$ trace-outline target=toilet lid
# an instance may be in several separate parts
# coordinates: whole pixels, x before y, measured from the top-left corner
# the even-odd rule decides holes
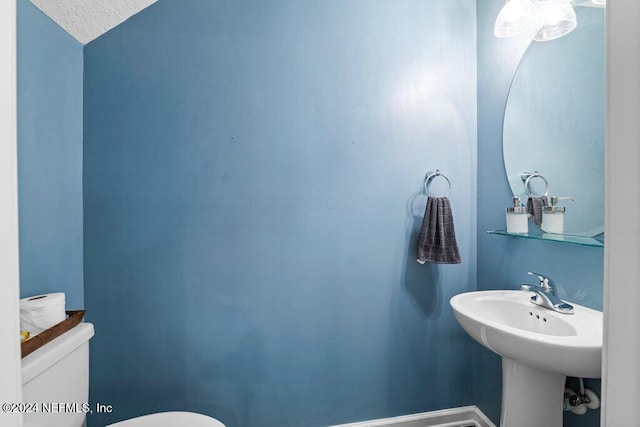
[[[190,412],[162,412],[138,417],[109,425],[108,427],[173,427],[178,426],[201,427],[226,427],[222,423],[215,419],[204,415]]]

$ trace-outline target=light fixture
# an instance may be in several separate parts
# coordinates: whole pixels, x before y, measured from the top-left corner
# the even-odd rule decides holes
[[[501,10],[497,17],[494,29],[494,34],[499,38],[510,37],[521,34],[533,29],[537,23],[537,19],[535,7],[530,0],[509,0]]]
[[[571,4],[566,0],[544,0],[537,2],[537,9],[538,15],[542,24],[538,32],[534,37],[534,41],[548,41],[556,39],[567,34],[577,27],[577,20],[575,12]]]
[[[603,5],[607,2],[604,0],[592,0],[593,2],[594,3],[599,5]]]
[[[535,35],[532,40],[539,41],[549,41],[570,33],[577,25],[577,20],[575,12],[571,4],[571,0],[509,0],[499,13],[494,28],[494,34],[498,37],[510,37],[529,32]],[[606,0],[593,0],[597,2]]]

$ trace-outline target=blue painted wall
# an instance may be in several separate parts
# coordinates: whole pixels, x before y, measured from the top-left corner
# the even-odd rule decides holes
[[[545,272],[557,282],[561,297],[592,308],[602,310],[603,250],[599,248],[582,247],[563,244],[487,235],[486,230],[505,228],[504,208],[510,205],[511,193],[504,170],[502,152],[502,127],[506,102],[511,82],[518,64],[528,44],[527,38],[499,39],[493,36],[493,27],[497,14],[505,2],[501,0],[478,1],[478,218],[477,222],[478,248],[478,269],[477,280],[479,289],[516,289],[521,283],[530,282],[527,271]],[[501,362],[498,356],[477,346],[476,402],[482,410],[496,422],[499,418],[501,389]],[[565,426],[599,426],[599,411],[589,411],[588,415],[580,416],[565,413]],[[599,381],[589,381],[588,385],[599,393]]]
[[[300,2],[296,0],[250,1],[163,0],[85,47],[84,174],[86,304],[97,334],[92,341],[91,400],[113,404],[114,413],[89,418],[92,426],[160,410],[192,410],[212,415],[230,426],[318,426],[473,404],[473,368],[468,359],[475,346],[454,320],[448,301],[453,294],[476,289],[476,10],[471,0],[340,1]],[[425,204],[422,186],[426,170],[437,168],[447,175],[453,184],[452,202],[463,264],[444,266],[416,264],[415,241]]]
[[[83,307],[83,217],[82,192],[83,47],[68,34],[27,0],[18,0],[18,48],[17,52],[18,78],[18,149],[21,297],[51,292],[66,292],[67,308],[78,309]]]
[[[205,412],[233,425],[323,425],[476,403],[497,422],[500,403],[500,358],[472,343],[453,320],[447,303],[451,295],[476,288],[475,5],[466,1],[405,2],[372,6],[366,2],[307,4],[285,1],[266,4],[193,1],[187,8],[176,1],[164,0],[85,48],[85,185],[87,306],[98,333],[92,342],[92,401],[109,402],[116,408],[112,415],[90,417],[93,426],[157,410],[181,409]],[[19,0],[18,64],[21,270],[21,295],[64,290],[70,307],[83,306],[82,214],[83,51],[81,46],[26,0]],[[561,285],[564,298],[602,309],[602,250],[488,236],[485,230],[505,227],[503,210],[511,198],[501,158],[502,119],[510,82],[528,41],[522,39],[498,40],[490,33],[502,1],[479,2],[477,14],[478,150],[478,289],[512,288],[527,280],[526,270],[546,271]],[[418,266],[414,261],[415,237],[425,202],[419,186],[426,169],[439,168],[454,181],[452,199],[464,264],[457,266]],[[566,415],[565,425],[598,426],[598,411],[584,417]],[[475,367],[466,363],[477,354]]]

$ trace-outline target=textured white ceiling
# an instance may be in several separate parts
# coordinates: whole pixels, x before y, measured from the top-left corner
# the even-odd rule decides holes
[[[36,6],[81,43],[85,44],[93,40],[157,1],[158,0],[31,0]]]

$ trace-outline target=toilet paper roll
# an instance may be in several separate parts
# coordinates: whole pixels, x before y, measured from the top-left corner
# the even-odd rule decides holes
[[[20,300],[20,310],[21,330],[27,331],[33,336],[49,328],[66,319],[65,302],[65,293],[51,293],[25,298]]]

